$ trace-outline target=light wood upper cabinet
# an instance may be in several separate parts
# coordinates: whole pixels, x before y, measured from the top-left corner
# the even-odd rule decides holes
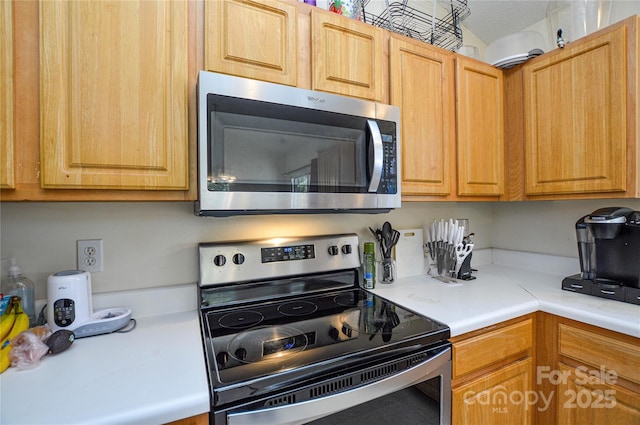
[[[454,189],[455,173],[455,150],[454,73],[454,62],[452,53],[403,37],[391,35],[390,44],[390,62],[391,104],[401,107],[402,173],[402,195],[450,195]]]
[[[524,112],[525,195],[608,193],[615,196],[638,196],[637,156],[638,142],[637,128],[638,124],[637,101],[638,87],[637,48],[637,17],[626,21],[567,45],[564,49],[537,58],[523,66]]]
[[[13,26],[12,1],[4,1],[0,3],[0,161],[0,188],[10,189],[15,187],[14,164],[14,110],[13,47]]]
[[[380,28],[351,19],[346,18],[337,14],[320,10],[311,10],[311,59],[312,89],[368,99],[382,101],[387,87],[385,80],[385,71],[386,65],[384,51],[384,42],[385,32]]]
[[[205,69],[212,71],[277,83],[295,86],[297,82],[298,55],[297,38],[297,9],[295,5],[276,1],[215,0],[205,2]]]
[[[46,188],[95,188],[184,190],[188,188],[188,147],[187,114],[188,68],[187,2],[158,1],[40,2],[40,97],[42,186]]]
[[[504,93],[503,74],[501,70],[481,62],[461,56],[456,56],[456,106],[458,187],[458,196],[500,196],[504,194],[505,165],[504,134]]]
[[[484,63],[455,55],[441,49],[392,34],[390,44],[390,65],[391,103],[402,108],[402,190],[405,200],[414,200],[496,199],[504,194],[504,95],[502,71]]]

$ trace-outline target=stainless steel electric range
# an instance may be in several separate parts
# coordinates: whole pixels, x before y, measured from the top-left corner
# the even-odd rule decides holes
[[[416,389],[416,384],[435,388],[435,403],[421,392],[412,397],[425,401],[423,415],[440,424],[450,424],[451,344],[447,341],[451,333],[446,325],[406,309],[361,288],[359,244],[357,234],[297,238],[285,238],[254,241],[203,243],[199,244],[201,323],[211,396],[210,422],[217,425],[262,424],[303,424],[315,421],[343,422],[339,415],[362,415],[376,411],[368,407],[353,411],[364,403]],[[389,411],[395,403],[388,403],[384,414],[397,415]],[[369,423],[363,415],[362,421],[350,423]]]

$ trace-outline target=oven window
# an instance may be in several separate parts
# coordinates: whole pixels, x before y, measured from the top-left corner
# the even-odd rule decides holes
[[[308,109],[213,95],[209,95],[209,158],[208,187],[209,191],[271,192],[365,193],[368,189],[367,124],[364,118]]]

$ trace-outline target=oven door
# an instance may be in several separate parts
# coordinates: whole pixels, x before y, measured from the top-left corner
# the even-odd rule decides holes
[[[215,424],[224,423],[231,425],[275,424],[282,425],[307,424],[322,425],[345,423],[351,418],[358,417],[358,423],[406,423],[401,419],[411,415],[418,418],[417,423],[451,424],[451,346],[447,343],[432,351],[429,357],[423,358],[413,366],[398,373],[387,373],[394,368],[391,364],[382,364],[377,367],[358,371],[359,375],[368,377],[385,376],[368,384],[354,388],[349,388],[350,376],[341,375],[333,380],[314,385],[309,391],[321,393],[326,390],[328,394],[299,403],[292,402],[295,398],[295,393],[283,394],[281,398],[288,404],[247,411],[241,409],[215,414]],[[428,397],[423,389],[435,389],[435,397]],[[390,418],[389,422],[383,419]]]
[[[321,94],[324,101],[308,102],[320,94],[306,90],[203,72],[200,77],[199,150],[200,215],[222,215],[226,214],[202,214],[206,210],[250,213],[254,211],[358,209],[392,208],[400,206],[400,193],[397,180],[397,121],[376,118],[376,103],[329,94]]]

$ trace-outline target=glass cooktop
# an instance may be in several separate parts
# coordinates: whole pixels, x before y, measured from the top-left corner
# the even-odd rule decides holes
[[[210,367],[210,378],[214,388],[276,375],[310,373],[315,365],[322,365],[323,371],[334,365],[346,366],[351,362],[387,355],[391,351],[409,351],[418,347],[440,342],[449,338],[449,329],[446,325],[403,308],[372,293],[359,288],[351,288],[327,292],[295,296],[228,307],[202,310],[204,339]]]

